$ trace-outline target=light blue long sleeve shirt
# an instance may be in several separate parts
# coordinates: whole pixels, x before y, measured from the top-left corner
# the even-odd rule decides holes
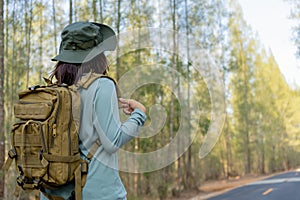
[[[80,148],[83,154],[83,157],[87,155],[88,151],[99,137],[101,141],[101,145],[97,150],[94,156],[89,163],[89,169],[86,183],[82,192],[82,198],[85,200],[111,200],[126,199],[126,191],[119,176],[118,169],[118,165],[117,150],[133,138],[138,135],[140,127],[144,124],[146,117],[145,113],[138,109],[134,110],[126,121],[122,123],[120,120],[117,95],[115,86],[112,80],[105,78],[100,78],[93,82],[88,89],[82,89],[80,93],[81,95],[81,119],[79,135],[80,137]],[[54,191],[47,191],[47,193],[61,196],[65,198],[69,197],[74,188],[74,184],[70,184]],[[46,199],[43,195],[40,199]]]

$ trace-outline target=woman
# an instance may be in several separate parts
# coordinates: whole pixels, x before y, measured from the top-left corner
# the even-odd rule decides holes
[[[110,78],[97,78],[87,89],[80,90],[81,100],[81,117],[79,134],[80,138],[80,147],[82,154],[82,158],[86,158],[93,144],[100,138],[101,143],[89,163],[89,169],[86,183],[82,191],[82,199],[91,200],[113,200],[126,199],[126,191],[119,176],[118,171],[117,150],[139,133],[139,129],[144,123],[146,119],[146,108],[140,103],[132,99],[118,99],[115,84]],[[62,33],[62,40],[59,55],[52,59],[58,62],[54,70],[50,76],[51,80],[54,76],[57,80],[58,84],[63,84],[72,85],[83,79],[87,79],[91,73],[103,74],[107,74],[108,66],[107,60],[103,52],[114,50],[116,46],[116,39],[114,31],[109,27],[102,24],[87,22],[76,22],[65,27]],[[63,197],[65,199],[71,199],[74,184],[72,183],[55,190],[46,190],[45,192],[51,195]],[[123,123],[120,122],[118,107],[118,100],[125,114],[130,115],[128,119]],[[41,194],[41,199],[48,199],[43,195]]]

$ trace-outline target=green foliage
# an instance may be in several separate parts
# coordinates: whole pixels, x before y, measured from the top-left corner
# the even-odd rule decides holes
[[[204,179],[206,180],[219,179],[222,173],[222,165],[220,160],[216,155],[210,154],[210,155],[203,159],[202,164],[203,162],[203,166],[204,172],[203,170],[204,175]]]

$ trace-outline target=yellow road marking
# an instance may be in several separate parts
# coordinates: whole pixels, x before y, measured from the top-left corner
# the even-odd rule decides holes
[[[273,191],[273,188],[270,188],[261,194],[266,195]]]

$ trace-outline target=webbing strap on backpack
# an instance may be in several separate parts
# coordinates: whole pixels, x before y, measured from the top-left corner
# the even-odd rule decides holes
[[[81,165],[79,165],[75,171],[75,196],[76,198],[74,199],[78,200],[76,199],[81,199],[82,197],[82,186],[83,188],[82,181],[82,177],[83,179],[81,172]]]
[[[13,160],[17,155],[14,149],[10,149],[8,152],[8,157],[2,168],[3,171],[7,171],[11,165]]]

